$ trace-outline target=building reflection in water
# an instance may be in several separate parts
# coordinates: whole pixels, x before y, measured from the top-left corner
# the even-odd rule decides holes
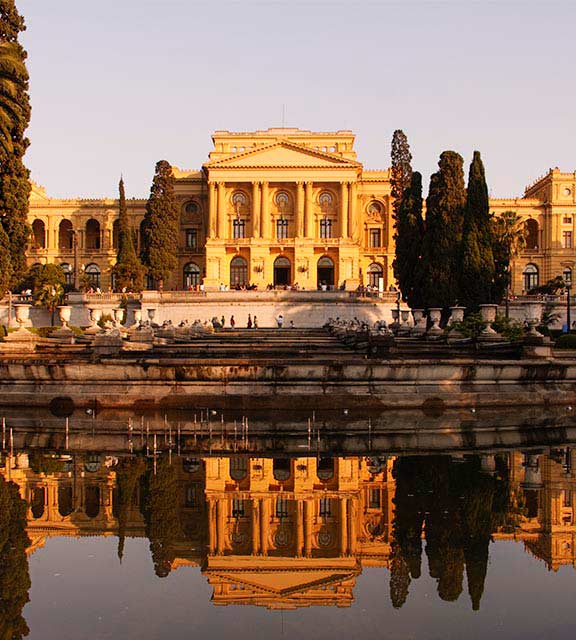
[[[125,537],[148,537],[155,573],[162,578],[182,566],[199,566],[212,587],[214,604],[253,604],[279,609],[316,605],[350,606],[355,582],[364,567],[389,568],[391,602],[400,608],[408,597],[411,582],[421,576],[424,555],[441,599],[454,602],[466,589],[473,609],[479,609],[484,588],[491,540],[509,539],[523,543],[526,550],[553,570],[575,561],[573,452],[567,447],[543,453],[512,453],[476,456],[291,458],[162,456],[153,463],[145,458],[79,454],[55,456],[34,452],[4,457],[0,470],[6,479],[1,496],[8,495],[12,480],[27,504],[27,527],[18,534],[29,554],[41,547],[49,536],[118,536],[118,558],[123,559]],[[20,566],[21,582],[27,594],[27,567]]]

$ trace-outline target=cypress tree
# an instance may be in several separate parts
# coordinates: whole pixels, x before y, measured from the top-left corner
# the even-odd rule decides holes
[[[521,220],[514,211],[506,211],[497,217],[491,217],[491,229],[493,253],[495,262],[495,274],[493,287],[492,298],[496,303],[500,303],[504,297],[510,278],[510,263],[526,245],[526,230]]]
[[[439,171],[431,176],[429,194],[427,200],[426,227],[422,252],[422,280],[421,291],[423,304],[427,307],[447,307],[456,303],[458,294],[460,248],[462,235],[463,215],[466,198],[463,170],[463,158],[455,151],[446,151],[441,154],[439,162]]]
[[[411,162],[412,158],[407,138],[402,130],[395,130],[393,134],[391,149],[391,190],[393,214],[395,220],[398,220],[401,202],[405,192],[410,185],[412,174]]]
[[[175,182],[171,165],[166,161],[162,160],[157,163],[149,198],[147,203],[143,226],[143,247],[141,256],[142,262],[147,268],[149,276],[156,281],[167,281],[170,275],[177,268],[177,258],[179,227],[179,211],[175,197],[174,186]]]
[[[12,266],[10,256],[10,241],[2,225],[0,223],[0,299],[9,286],[12,279]]]
[[[112,268],[115,275],[115,289],[120,290],[125,288],[132,291],[141,291],[143,284],[143,268],[137,256],[134,246],[132,229],[131,229],[126,205],[125,192],[123,179],[121,177],[119,185],[119,226],[117,260],[116,265]]]
[[[476,310],[480,304],[491,302],[495,268],[492,241],[488,191],[483,164],[479,152],[475,150],[470,167],[463,227],[461,267],[459,302],[464,305],[470,310]]]
[[[408,303],[410,307],[417,308],[421,306],[422,301],[420,281],[421,277],[421,256],[424,233],[424,223],[422,215],[422,175],[418,172],[414,172],[411,177],[410,185],[405,191],[400,205],[395,225],[395,258],[393,262],[394,275],[399,285],[403,300]]]
[[[14,64],[11,69],[3,68],[1,77],[2,93],[0,97],[1,111],[9,114],[9,120],[5,121],[1,133],[6,143],[0,146],[0,219],[9,239],[12,264],[12,283],[16,283],[26,270],[26,246],[30,231],[27,219],[30,190],[29,173],[23,163],[23,157],[30,142],[24,134],[28,126],[31,112],[28,91],[28,74],[24,64],[27,54],[18,41],[19,33],[25,30],[24,20],[18,12],[13,0],[0,0],[0,44],[9,46],[9,54],[16,58],[19,64]]]

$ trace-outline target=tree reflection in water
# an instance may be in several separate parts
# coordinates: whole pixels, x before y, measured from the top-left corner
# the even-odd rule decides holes
[[[26,530],[26,503],[20,496],[18,486],[12,482],[7,482],[0,475],[0,638],[8,640],[18,640],[28,635],[29,631],[27,624],[22,614],[23,607],[29,600],[28,592],[31,586],[26,549],[30,543]]]

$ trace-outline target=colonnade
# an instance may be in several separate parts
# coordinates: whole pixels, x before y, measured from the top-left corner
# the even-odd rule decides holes
[[[314,203],[315,184],[311,181],[297,181],[295,190],[296,194],[294,214],[294,237],[314,239],[319,237],[319,231],[316,227],[316,219]],[[226,195],[233,185],[210,180],[208,184],[209,208],[208,230],[210,238],[223,240],[231,237]],[[270,184],[266,181],[253,181],[251,185],[251,216],[252,228],[250,236],[254,238],[270,239],[276,234],[272,228],[272,217],[270,209]],[[358,239],[359,228],[357,206],[357,182],[340,182],[338,187],[339,201],[338,213],[339,229],[333,233],[335,237]]]
[[[316,506],[319,498],[298,498],[290,501],[294,507],[284,519],[290,528],[294,542],[289,546],[297,557],[311,557],[314,548],[318,548],[314,541],[314,535],[317,529]],[[272,516],[275,497],[245,499],[247,517],[250,523],[250,542],[252,555],[268,555],[272,550],[270,546],[270,532],[274,523]],[[357,527],[356,519],[358,511],[355,498],[345,497],[332,498],[337,504],[335,511],[334,526],[338,533],[338,539],[334,541],[340,557],[354,555],[356,551]],[[232,517],[230,509],[232,501],[232,497],[216,498],[208,498],[209,550],[210,555],[224,555],[227,550],[229,535],[228,527]],[[326,545],[331,549],[335,545]]]

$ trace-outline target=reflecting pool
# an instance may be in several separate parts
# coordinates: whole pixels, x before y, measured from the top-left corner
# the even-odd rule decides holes
[[[331,434],[326,416],[314,414],[292,429],[292,444],[277,435],[268,453],[250,431],[258,416],[240,415],[230,420],[209,411],[192,426],[171,416],[92,417],[92,432],[83,419],[15,416],[4,421],[0,462],[0,638],[60,639],[157,638],[349,638],[365,635],[390,638],[512,638],[573,637],[576,587],[575,446],[569,439],[573,418],[557,416],[548,433],[538,424],[539,442],[534,433],[524,445],[459,446],[448,454],[405,446],[402,452],[375,448],[385,429],[375,415],[368,434],[347,435],[362,452],[341,454],[325,450]],[[444,421],[437,425],[438,437],[448,429]]]

